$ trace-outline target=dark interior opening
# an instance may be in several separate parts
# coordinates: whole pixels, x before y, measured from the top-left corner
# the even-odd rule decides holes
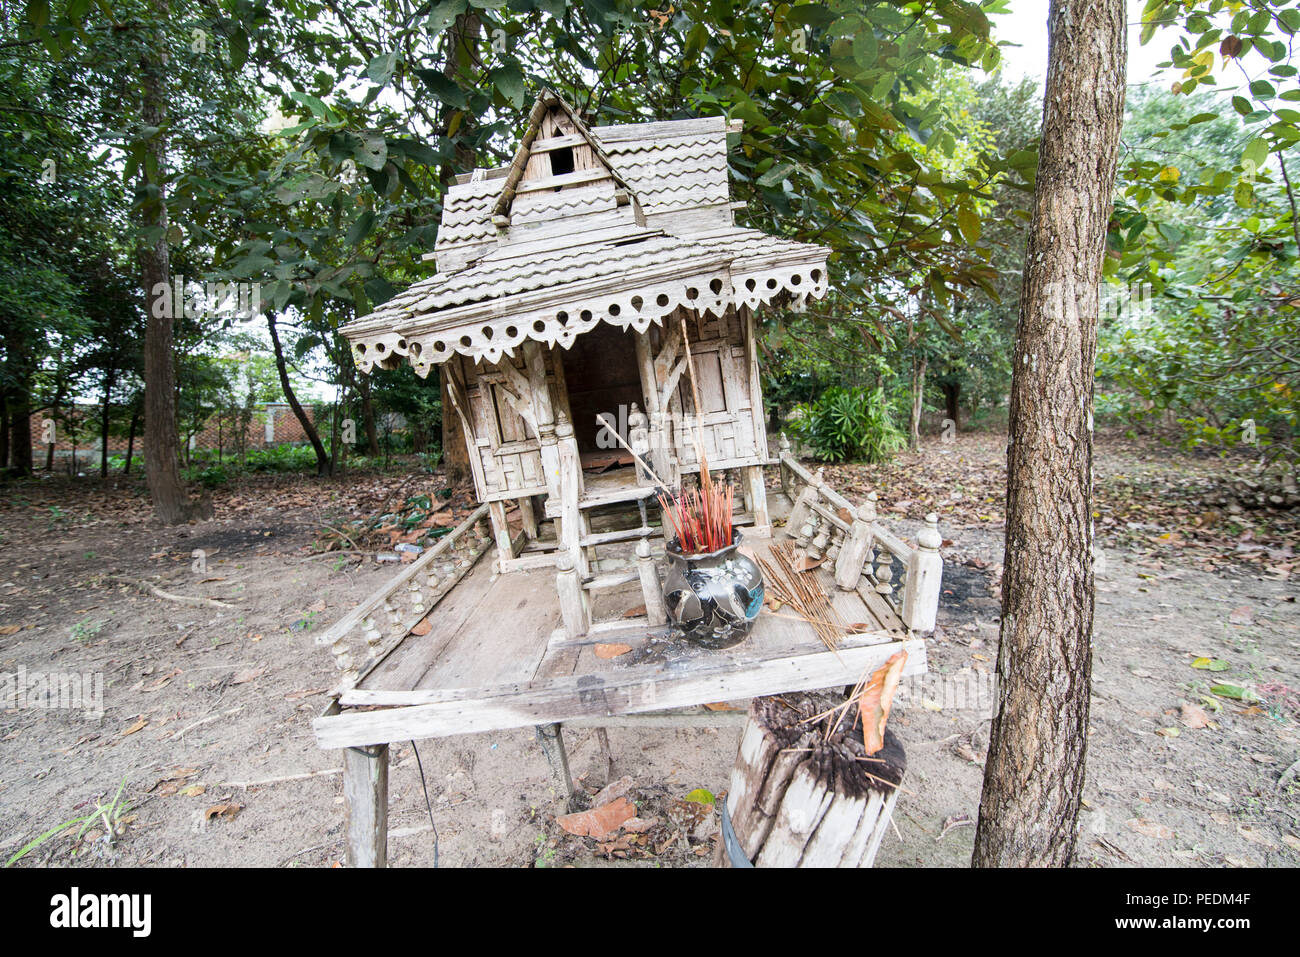
[[[552,174],[556,176],[575,172],[575,165],[573,151],[571,147],[565,147],[550,151],[551,165]]]
[[[620,447],[602,449],[596,442],[600,429],[595,416],[602,415],[618,427],[623,427],[632,403],[645,407],[635,353],[634,333],[602,322],[588,332],[576,337],[571,348],[562,354],[573,426],[580,453],[614,453],[622,451]]]

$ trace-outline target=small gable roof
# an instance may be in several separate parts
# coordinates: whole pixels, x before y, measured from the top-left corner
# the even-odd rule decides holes
[[[683,307],[721,315],[728,309],[823,297],[827,290],[826,249],[735,227],[728,186],[727,121],[721,117],[588,128],[562,98],[547,90],[535,101],[521,144],[510,165],[461,177],[447,190],[435,249],[438,271],[342,329],[362,370],[409,361],[421,376],[456,353],[495,362],[528,339],[565,347],[600,322],[642,331]]]

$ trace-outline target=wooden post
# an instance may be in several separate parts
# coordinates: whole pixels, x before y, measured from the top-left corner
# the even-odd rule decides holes
[[[848,536],[841,548],[835,564],[835,579],[837,587],[843,590],[851,591],[857,588],[867,556],[872,544],[872,524],[876,519],[876,492],[869,492],[865,502],[858,508]]]
[[[492,527],[500,558],[513,558],[513,552],[510,533],[506,516],[506,507],[503,501],[488,502]]]
[[[812,485],[805,485],[795,498],[785,526],[789,534],[794,535],[800,534],[800,530],[809,520],[813,515],[811,504],[817,500],[817,488]]]
[[[753,516],[755,536],[768,537],[771,533],[771,524],[766,495],[766,490],[762,466],[745,466],[741,470],[744,481],[747,505]]]
[[[555,723],[536,727],[536,735],[556,779],[564,795],[567,809],[573,810],[574,788],[563,741],[561,724]]]
[[[387,866],[388,772],[388,744],[344,749],[344,775],[343,780],[346,814],[346,863],[348,867],[366,868]]]
[[[523,531],[529,540],[536,540],[538,536],[538,523],[532,497],[526,496],[517,500]]]
[[[651,556],[651,547],[648,538],[642,538],[637,542],[636,551],[638,568],[647,616],[650,624],[656,626],[665,624],[667,620],[660,579],[655,563]]]
[[[938,530],[936,513],[930,513],[925,518],[926,526],[917,536],[918,547],[911,556],[903,593],[901,617],[910,630],[920,632],[932,631],[935,627],[942,580],[942,558],[939,552],[943,536]]]
[[[820,723],[799,723],[843,700],[823,692],[754,698],[726,796],[726,808],[736,840],[735,853],[759,867],[870,867],[889,824],[906,763],[903,748],[887,728],[884,749],[865,762],[861,726],[854,721],[855,708],[828,741],[823,739]],[[715,865],[734,866],[725,839],[715,854]]]
[[[583,533],[580,503],[582,492],[582,478],[580,457],[572,424],[563,415],[556,427],[560,500],[560,547],[572,556],[574,566],[582,574],[586,574],[586,566],[581,544]]]
[[[590,628],[590,619],[579,573],[573,561],[572,555],[564,550],[557,554],[555,561],[558,570],[557,577],[557,590],[562,618],[568,638],[577,638],[587,634]]]

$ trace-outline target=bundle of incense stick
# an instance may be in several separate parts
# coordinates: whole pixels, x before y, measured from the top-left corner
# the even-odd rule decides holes
[[[840,638],[847,630],[814,577],[815,571],[799,571],[797,564],[797,555],[792,542],[780,542],[768,549],[773,562],[760,557],[758,561],[768,590],[774,598],[788,605],[813,626],[817,634],[830,650],[835,651]]]
[[[682,553],[687,555],[711,552],[729,546],[732,541],[732,523],[734,491],[730,484],[720,487],[713,484],[704,447],[700,415],[701,404],[690,347],[688,327],[684,316],[681,321],[681,330],[695,410],[695,442],[697,458],[699,462],[699,490],[679,491],[670,502],[662,493],[658,496],[663,512],[673,524]]]
[[[672,524],[682,553],[686,555],[713,552],[732,544],[732,521],[735,489],[729,484],[721,486],[710,483],[707,490],[698,489],[684,490],[669,500],[663,493],[658,496],[664,514]]]

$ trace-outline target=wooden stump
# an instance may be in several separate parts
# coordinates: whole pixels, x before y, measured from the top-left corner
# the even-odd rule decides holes
[[[887,728],[884,749],[867,759],[855,707],[827,740],[823,721],[799,723],[844,701],[843,696],[820,692],[754,698],[726,797],[732,829],[743,853],[756,867],[870,867],[889,823],[906,766],[904,749]],[[732,867],[725,840],[719,842],[714,864]]]

